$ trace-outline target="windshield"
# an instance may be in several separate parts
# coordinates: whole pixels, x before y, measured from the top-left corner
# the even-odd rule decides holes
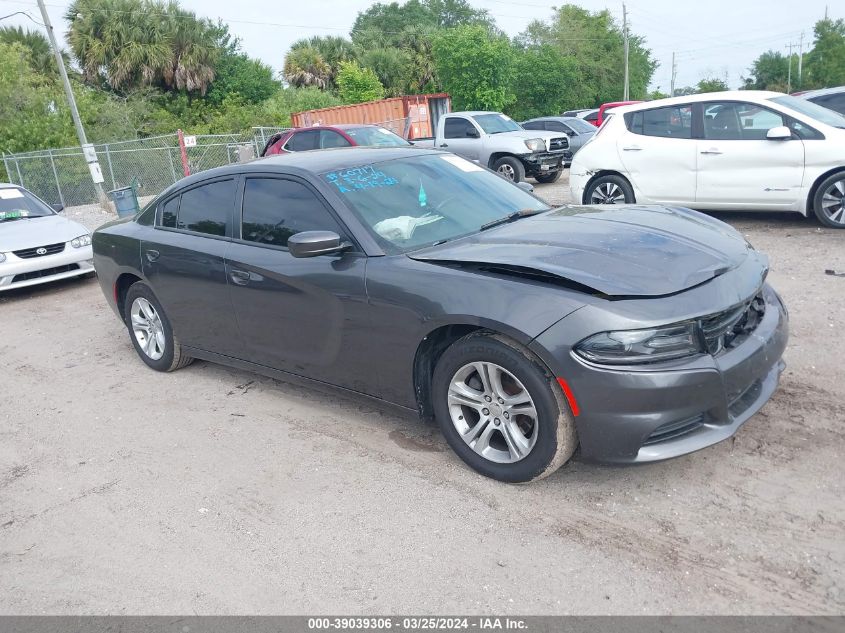
[[[785,95],[768,99],[777,104],[785,107],[833,127],[845,128],[845,116],[807,100]]]
[[[410,146],[408,142],[394,133],[384,128],[372,126],[372,127],[349,128],[344,130],[347,135],[355,140],[356,144],[362,146]]]
[[[388,253],[402,253],[477,232],[484,225],[518,211],[540,211],[549,209],[548,205],[499,176],[469,161],[451,154],[425,154],[325,173],[322,177],[334,187],[350,208]]]
[[[596,130],[595,126],[581,119],[573,117],[567,117],[565,121],[566,125],[573,129],[579,133],[594,133]]]
[[[506,115],[497,113],[474,115],[473,118],[486,134],[494,134],[515,131],[519,131],[523,129],[522,127]]]
[[[48,206],[27,191],[14,187],[8,188],[0,188],[0,222],[3,222],[33,217],[40,217],[54,215],[54,211]]]

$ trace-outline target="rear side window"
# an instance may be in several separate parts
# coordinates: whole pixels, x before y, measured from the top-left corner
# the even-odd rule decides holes
[[[232,233],[232,213],[236,188],[234,180],[224,180],[210,183],[193,188],[166,202],[162,207],[161,226],[217,236],[231,237]]]
[[[444,137],[448,139],[467,138],[468,136],[468,132],[474,128],[468,120],[456,117],[449,117],[445,120],[444,131]]]
[[[692,138],[692,108],[690,105],[670,106],[625,114],[625,118],[629,131],[635,134],[658,137],[688,139]]]
[[[246,181],[244,192],[242,224],[242,240],[273,246],[287,247],[288,238],[302,231],[325,230],[344,235],[344,231],[314,192],[302,183],[291,180],[272,178],[251,178]]]
[[[292,151],[307,151],[319,149],[320,145],[320,130],[307,130],[309,131],[298,132],[293,135],[286,144],[285,149]]]

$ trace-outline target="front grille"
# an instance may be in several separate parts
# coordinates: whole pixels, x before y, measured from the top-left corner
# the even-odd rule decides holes
[[[65,242],[30,248],[16,251],[13,251],[14,255],[20,258],[26,259],[33,258],[60,253],[65,249]],[[43,248],[44,252],[37,252]]]
[[[678,421],[664,424],[657,428],[646,440],[643,444],[643,446],[651,445],[671,440],[695,431],[704,424],[704,414],[700,414],[695,416]]]
[[[567,137],[557,137],[551,139],[549,147],[550,147],[550,151],[559,151],[564,150],[569,148],[569,141]]]
[[[709,354],[717,354],[723,350],[737,345],[751,332],[758,326],[765,313],[765,301],[760,293],[749,302],[714,315],[701,319],[701,328]]]
[[[20,282],[38,278],[47,277],[79,269],[78,264],[68,264],[66,265],[19,274],[13,277],[12,283]]]

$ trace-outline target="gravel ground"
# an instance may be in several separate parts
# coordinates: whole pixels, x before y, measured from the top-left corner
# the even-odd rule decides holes
[[[172,375],[149,371],[135,355],[125,330],[105,304],[96,280],[70,281],[0,296],[0,351],[6,378],[0,402],[0,614],[264,614],[324,612],[344,613],[661,614],[842,614],[845,610],[845,512],[842,471],[845,444],[842,360],[845,356],[845,278],[824,275],[827,268],[845,271],[845,236],[794,214],[720,214],[772,257],[771,279],[791,310],[792,337],[780,388],[772,400],[729,441],[677,460],[638,467],[605,467],[573,461],[545,481],[525,486],[503,485],[476,475],[459,462],[433,428],[372,405],[200,361]],[[66,211],[92,228],[110,217],[90,206]],[[566,185],[539,186],[536,193],[558,203],[566,201]]]

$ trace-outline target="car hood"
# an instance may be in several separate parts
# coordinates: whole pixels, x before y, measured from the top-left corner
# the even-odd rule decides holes
[[[80,224],[58,215],[37,217],[8,221],[0,223],[0,252],[7,252],[62,242],[67,242],[88,232],[86,228]]]
[[[565,136],[565,134],[545,131],[533,130],[516,130],[518,131],[504,132],[489,135],[495,138],[508,138],[525,139],[540,138],[547,141],[553,138],[557,138]]]
[[[755,251],[740,234],[724,223],[688,209],[648,206],[609,207],[590,206],[586,207],[562,207],[540,215],[527,217],[462,239],[410,253],[409,257],[416,260],[447,264],[473,264],[500,272],[558,278],[603,295],[617,297],[637,297],[670,295],[703,283],[739,266],[749,257],[759,257],[761,273],[768,269],[767,257]]]

